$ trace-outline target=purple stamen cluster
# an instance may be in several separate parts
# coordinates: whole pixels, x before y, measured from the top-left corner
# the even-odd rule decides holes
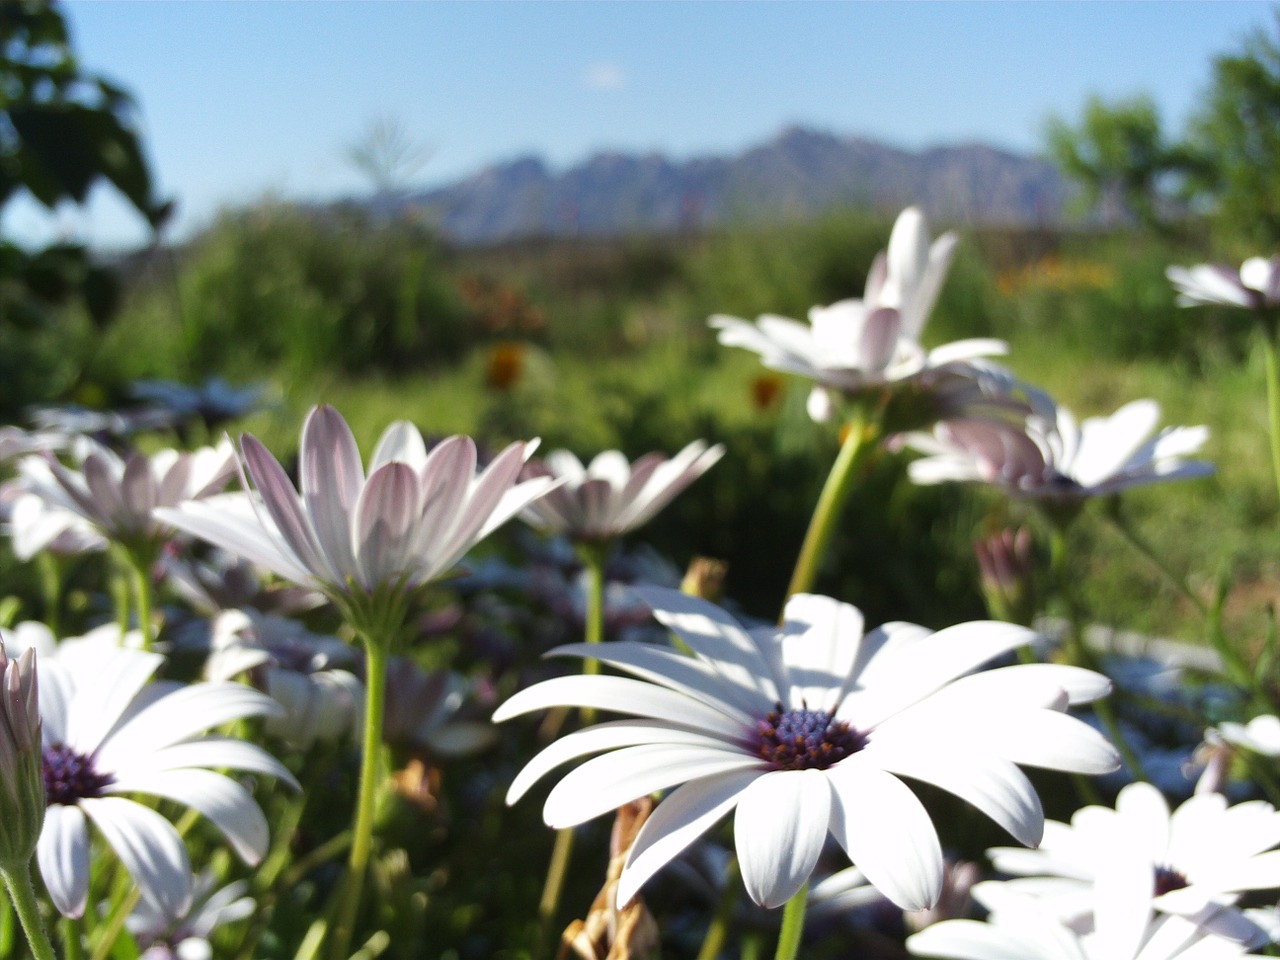
[[[94,769],[91,759],[61,743],[43,749],[43,774],[47,804],[73,805],[80,799],[102,796],[104,787],[114,781],[112,775],[99,773]]]
[[[1184,874],[1170,867],[1160,866],[1155,869],[1155,882],[1154,895],[1159,896],[1172,891],[1187,888],[1190,884]]]
[[[845,722],[834,718],[829,712],[805,708],[784,710],[781,703],[776,703],[776,708],[757,724],[756,753],[776,769],[825,769],[862,748],[865,739]]]

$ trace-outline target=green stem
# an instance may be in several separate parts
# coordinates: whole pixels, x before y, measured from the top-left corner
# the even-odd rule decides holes
[[[775,960],[793,960],[797,957],[802,937],[809,889],[809,884],[807,880],[800,889],[785,905],[781,929],[779,937]]]
[[[329,954],[335,960],[346,960],[357,916],[362,889],[370,858],[377,789],[380,784],[380,767],[387,659],[390,643],[388,638],[366,638],[366,694],[360,778],[347,875],[339,889],[341,898],[336,907],[338,912],[337,921],[331,929],[332,936]]]
[[[44,622],[54,636],[61,638],[60,613],[62,590],[62,558],[50,550],[43,550],[37,556],[40,583],[44,609]]]
[[[866,441],[873,439],[877,424],[860,413],[854,416],[846,426],[847,434],[819,497],[801,548],[787,592],[787,597],[809,591],[813,585],[824,550],[837,521],[842,507],[852,487],[856,466],[863,451],[871,448]]]
[[[597,545],[582,548],[580,552],[588,577],[584,639],[587,644],[599,644],[603,641],[604,623],[605,563],[607,548]],[[600,662],[594,658],[585,658],[582,672],[587,675],[599,674]],[[583,708],[580,715],[584,725],[591,725],[595,720],[595,711],[591,708]]]
[[[574,839],[574,828],[561,828],[557,833],[538,910],[538,929],[536,946],[538,951],[546,950],[549,955],[554,955],[555,950],[553,926],[570,861]]]
[[[739,882],[741,874],[738,860],[735,855],[730,861],[725,871],[723,891],[711,923],[708,928],[696,960],[716,960],[723,948],[738,899]]]
[[[1268,409],[1269,433],[1273,470],[1278,493],[1280,495],[1280,361],[1275,340],[1268,329],[1262,328],[1261,335],[1263,343]]]
[[[137,606],[138,625],[142,638],[142,649],[148,651],[152,650],[154,638],[152,618],[153,593],[150,572],[150,563],[143,559],[134,557],[131,563],[134,589]]]
[[[1202,617],[1207,617],[1209,612],[1207,603],[1191,589],[1184,578],[1177,574],[1130,526],[1118,509],[1112,509],[1105,512],[1112,526],[1125,541],[1152,564],[1195,608]]]
[[[62,947],[64,960],[80,960],[84,957],[83,932],[83,918],[63,917],[60,922]]]
[[[0,868],[0,875],[2,875],[32,952],[36,960],[55,960],[55,953],[41,921],[37,900],[32,884],[29,865],[22,865],[16,869]]]

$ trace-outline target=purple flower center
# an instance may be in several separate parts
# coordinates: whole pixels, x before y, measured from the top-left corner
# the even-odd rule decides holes
[[[1170,867],[1160,866],[1155,869],[1155,884],[1154,895],[1159,896],[1175,890],[1183,889],[1189,886],[1189,881],[1182,873]]]
[[[756,753],[775,769],[825,769],[862,748],[866,739],[843,721],[835,719],[829,712],[805,708],[785,710],[779,702],[774,710],[756,725]]]
[[[92,798],[102,796],[103,788],[115,780],[111,775],[99,773],[94,769],[91,759],[63,744],[56,744],[43,750],[43,774],[47,804],[73,805],[82,798]]]

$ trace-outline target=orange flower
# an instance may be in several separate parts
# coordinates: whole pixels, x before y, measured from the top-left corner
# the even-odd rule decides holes
[[[492,390],[505,392],[511,390],[520,379],[524,369],[527,349],[524,343],[513,341],[498,343],[490,352],[486,362],[485,377],[487,386]]]

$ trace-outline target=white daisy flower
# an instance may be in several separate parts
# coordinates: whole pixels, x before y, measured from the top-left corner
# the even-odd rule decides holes
[[[868,276],[863,299],[847,299],[828,306],[814,306],[809,312],[809,325],[782,316],[763,315],[753,324],[733,316],[715,315],[709,321],[724,345],[742,347],[758,353],[766,366],[817,381],[809,401],[809,411],[815,420],[828,419],[832,405],[827,390],[852,394],[869,387],[885,387],[961,361],[1006,353],[1005,342],[983,338],[958,341],[927,351],[919,340],[952,259],[957,237],[948,231],[931,243],[923,215],[917,207],[909,207],[896,219],[887,250],[877,257]]]
[[[809,877],[830,832],[857,866],[890,899],[907,910],[935,904],[943,885],[943,858],[934,825],[902,777],[929,782],[975,804],[1024,844],[1039,842],[1044,818],[1036,792],[1015,763],[1088,773],[1105,773],[1119,766],[1116,752],[1093,728],[1063,712],[1068,704],[1095,700],[1110,688],[1106,678],[1089,670],[1035,663],[964,676],[983,664],[1035,639],[1032,631],[1009,624],[976,621],[934,632],[913,624],[891,623],[865,634],[859,610],[825,597],[801,594],[788,600],[784,626],[749,632],[716,606],[669,589],[637,588],[660,620],[695,652],[692,657],[656,645],[630,642],[560,647],[559,654],[598,658],[637,677],[571,676],[545,681],[514,695],[495,713],[495,721],[559,705],[618,711],[641,718],[594,725],[551,744],[524,767],[507,794],[512,803],[549,771],[570,760],[602,752],[562,778],[545,802],[544,819],[553,828],[571,827],[645,794],[675,787],[640,831],[620,878],[617,901],[625,904],[653,874],[731,811],[735,811],[735,837],[745,888],[756,903],[774,908],[792,897]]]
[[[40,712],[43,723],[43,769],[48,806],[37,850],[39,868],[54,904],[66,916],[82,915],[89,890],[89,821],[95,825],[132,876],[144,898],[157,909],[176,916],[189,907],[193,881],[185,846],[173,825],[153,809],[127,798],[131,793],[149,794],[193,807],[215,824],[246,863],[256,864],[267,850],[268,826],[261,810],[245,787],[214,770],[226,768],[274,776],[297,788],[295,778],[277,761],[256,745],[203,731],[240,719],[277,713],[281,708],[266,695],[236,683],[147,683],[164,659],[156,654],[118,647],[118,633],[63,641],[54,656],[41,658]],[[24,636],[6,632],[5,645],[19,644]]]
[[[932,925],[909,937],[905,945],[912,955],[960,960],[1234,960],[1251,955],[1241,940],[1222,936],[1188,918],[1173,916],[1145,918],[1135,937],[1119,943],[1108,931],[1130,926],[1125,917],[1126,903],[1099,904],[1109,917],[1099,916],[1096,928],[1091,918],[1072,924],[1065,923],[1041,902],[1009,891],[1007,883],[988,882],[975,885],[973,895],[991,911],[986,922],[961,919],[948,920]]]
[[[719,444],[709,447],[702,441],[694,441],[670,458],[661,453],[650,453],[632,463],[619,450],[601,452],[586,466],[568,450],[554,450],[543,460],[533,460],[525,467],[525,477],[545,476],[561,480],[562,484],[525,508],[520,517],[533,526],[549,533],[560,534],[579,541],[603,541],[617,537],[648,522],[677,495],[722,457],[725,449]]]
[[[1115,810],[1091,805],[1076,812],[1070,825],[1048,821],[1040,849],[998,848],[988,851],[995,868],[1026,879],[1010,881],[1015,890],[1035,892],[1066,918],[1096,912],[1101,923],[1103,904],[1129,904],[1127,938],[1117,933],[1117,941],[1135,943],[1153,913],[1199,918],[1212,914],[1219,923],[1246,924],[1244,916],[1234,905],[1244,891],[1280,887],[1280,837],[1280,814],[1265,801],[1250,801],[1230,807],[1220,793],[1202,793],[1192,796],[1171,814],[1163,794],[1149,783],[1128,784],[1118,795]]]
[[[1280,305],[1280,257],[1253,257],[1243,262],[1238,271],[1227,265],[1218,263],[1201,264],[1191,267],[1171,266],[1166,269],[1166,276],[1178,292],[1177,303],[1182,306],[1217,305],[1259,310]]]
[[[148,901],[140,901],[126,919],[126,927],[144,951],[139,960],[212,960],[213,949],[209,939],[218,927],[245,919],[253,914],[256,903],[248,894],[249,884],[239,880],[217,889],[212,871],[206,870],[195,878],[192,899],[187,910],[174,914],[161,911]]]
[[[906,446],[926,455],[910,464],[907,471],[913,481],[922,485],[961,480],[998,485],[1011,495],[1049,500],[1075,500],[1105,495],[1144,483],[1207,476],[1214,471],[1211,463],[1185,459],[1201,448],[1208,437],[1207,427],[1167,427],[1155,434],[1161,412],[1155,400],[1137,400],[1125,405],[1108,417],[1092,417],[1079,423],[1066,407],[1037,411],[1020,423],[1001,419],[965,419],[940,422],[931,433],[910,433],[903,437]]]

